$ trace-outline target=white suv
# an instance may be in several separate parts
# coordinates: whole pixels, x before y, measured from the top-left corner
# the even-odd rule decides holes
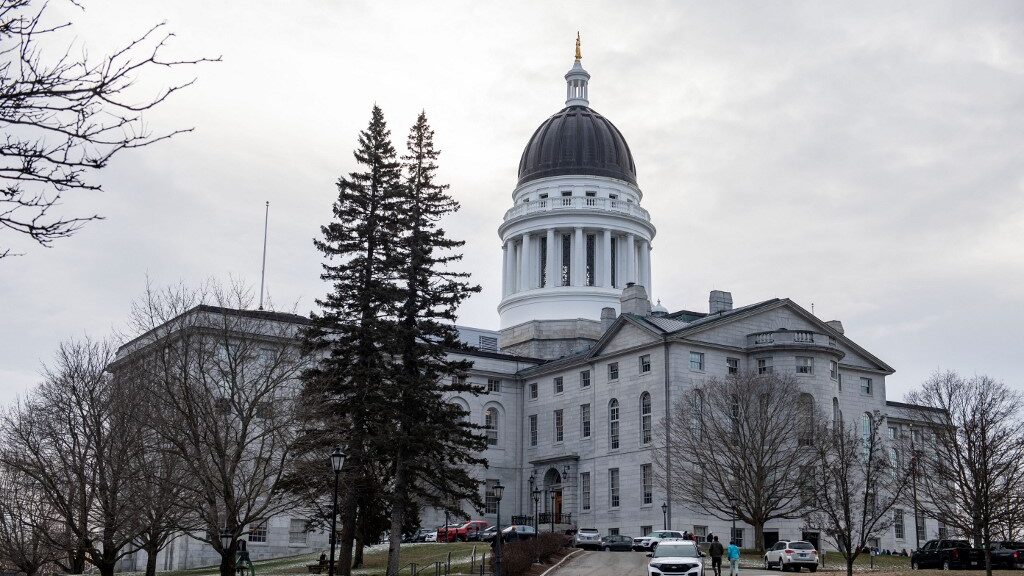
[[[816,572],[818,565],[818,555],[812,543],[804,541],[779,541],[766,552],[764,558],[764,569],[768,569],[777,566],[783,571],[793,569],[799,572],[802,566],[807,568],[812,572]]]
[[[669,530],[657,530],[639,539],[639,547],[644,550],[651,550],[657,546],[658,542],[665,540],[682,540],[683,536],[682,532]]]
[[[651,559],[648,566],[648,576],[700,576],[704,573],[703,568],[702,554],[698,549],[695,542],[687,540],[670,540],[666,539],[651,553],[647,554]]]
[[[576,533],[574,539],[574,546],[580,548],[586,548],[601,549],[601,539],[599,531],[595,528],[579,528]]]

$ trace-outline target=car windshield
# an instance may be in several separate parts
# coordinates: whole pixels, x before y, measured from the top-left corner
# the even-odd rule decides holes
[[[801,550],[814,550],[814,546],[808,542],[792,542],[789,547],[792,549]]]
[[[580,528],[578,532],[582,534],[597,534],[598,530],[597,529],[587,528]]]
[[[662,557],[697,557],[698,553],[695,545],[691,543],[672,543],[662,542],[655,550],[653,557],[657,558]]]

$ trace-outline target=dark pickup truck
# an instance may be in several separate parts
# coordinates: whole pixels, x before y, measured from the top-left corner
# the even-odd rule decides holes
[[[1024,568],[1024,542],[1006,541],[992,542],[991,562],[993,568]]]
[[[920,549],[913,552],[911,556],[911,566],[915,569],[927,568],[956,569],[984,568],[984,550],[972,548],[966,540],[943,539],[927,541]]]

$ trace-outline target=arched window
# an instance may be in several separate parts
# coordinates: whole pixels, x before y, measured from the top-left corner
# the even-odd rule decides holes
[[[690,422],[691,430],[695,438],[699,441],[703,440],[704,432],[703,420],[704,402],[703,390],[698,389],[693,391],[691,398],[691,409]]]
[[[609,402],[608,409],[609,433],[609,444],[611,449],[619,449],[619,404],[617,399],[613,399]]]
[[[865,457],[869,457],[871,447],[873,431],[873,419],[871,413],[864,413],[861,420],[860,433],[862,443]]]
[[[484,425],[486,432],[488,446],[498,446],[498,436],[499,418],[498,411],[492,407],[485,410],[484,419]]]
[[[798,422],[798,445],[805,446],[813,445],[814,435],[814,400],[812,395],[808,393],[801,393],[798,398],[797,404]]]
[[[652,410],[651,395],[647,392],[643,392],[640,397],[641,431],[641,440],[642,444],[649,444],[652,440]]]
[[[840,411],[838,398],[834,397],[832,401],[833,411],[833,415],[832,419],[833,427],[841,426],[842,416]]]

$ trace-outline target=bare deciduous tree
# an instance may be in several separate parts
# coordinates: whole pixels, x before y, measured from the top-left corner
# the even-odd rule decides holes
[[[82,573],[88,561],[104,576],[112,575],[116,564],[124,555],[135,550],[134,543],[138,534],[139,520],[132,491],[140,479],[135,457],[138,447],[139,423],[134,396],[107,373],[106,368],[114,354],[108,342],[86,341],[61,344],[55,366],[46,371],[44,381],[25,402],[9,413],[3,421],[4,448],[1,456],[5,465],[32,480],[55,515],[49,527],[60,526],[50,532],[51,544],[68,552],[67,558],[57,563],[69,573]]]
[[[147,94],[137,84],[143,75],[157,70],[195,64],[212,60],[164,58],[171,36],[160,23],[113,52],[98,59],[89,58],[84,51],[77,55],[73,46],[42,49],[48,38],[57,41],[55,33],[72,25],[68,22],[49,23],[45,3],[28,0],[0,0],[0,120],[5,136],[0,142],[0,227],[27,236],[44,247],[77,231],[83,224],[100,216],[66,216],[54,214],[63,194],[70,190],[100,190],[100,184],[88,179],[89,174],[103,168],[122,150],[140,148],[171,137],[192,128],[153,133],[142,121],[142,113],[163,103],[170,95],[192,84],[195,79],[176,83]],[[11,254],[10,249],[0,246],[0,258]]]
[[[930,447],[919,451],[920,485],[928,496],[925,506],[929,513],[944,523],[972,536],[976,547],[990,550],[994,529],[1019,519],[1020,488],[1024,473],[1020,459],[1024,448],[1024,422],[1021,418],[1020,407],[1024,396],[987,376],[976,376],[966,380],[953,371],[933,375],[920,389],[908,395],[908,401],[937,409],[923,414],[929,421],[929,432],[933,437]],[[991,558],[986,553],[986,572],[991,574]]]
[[[29,576],[33,576],[42,571],[58,558],[59,551],[52,545],[48,532],[60,527],[53,524],[54,515],[41,491],[37,488],[35,481],[16,470],[5,468],[0,471],[0,565],[13,568]]]
[[[892,449],[898,447],[887,444],[881,433],[884,417],[880,412],[865,414],[859,423],[847,425],[840,419],[829,427],[820,416],[815,436],[813,464],[801,475],[808,491],[808,498],[813,504],[805,515],[807,526],[819,529],[835,544],[845,561],[848,576],[852,575],[854,561],[864,549],[870,539],[886,531],[895,521],[893,510],[909,486],[910,476]]]
[[[764,549],[763,525],[772,520],[800,518],[802,511],[800,471],[810,460],[810,451],[797,449],[809,441],[814,405],[792,377],[768,373],[763,375],[745,373],[723,379],[713,378],[685,394],[676,402],[668,419],[661,422],[662,433],[656,435],[662,445],[655,451],[659,481],[677,499],[692,509],[725,521],[735,518],[754,526],[755,545],[759,551]],[[806,407],[807,413],[802,415],[797,407]]]
[[[282,481],[294,455],[293,404],[303,360],[294,344],[297,330],[306,319],[293,315],[252,310],[252,292],[235,285],[226,288],[215,286],[196,291],[178,287],[161,291],[148,290],[145,298],[133,308],[133,328],[142,336],[125,346],[115,370],[131,370],[155,399],[152,423],[163,448],[178,458],[189,480],[180,485],[192,520],[181,529],[203,528],[193,535],[205,541],[221,554],[221,574],[231,576],[238,538],[276,514],[295,508],[295,498]],[[218,535],[223,528],[233,535],[231,547],[224,549]]]

